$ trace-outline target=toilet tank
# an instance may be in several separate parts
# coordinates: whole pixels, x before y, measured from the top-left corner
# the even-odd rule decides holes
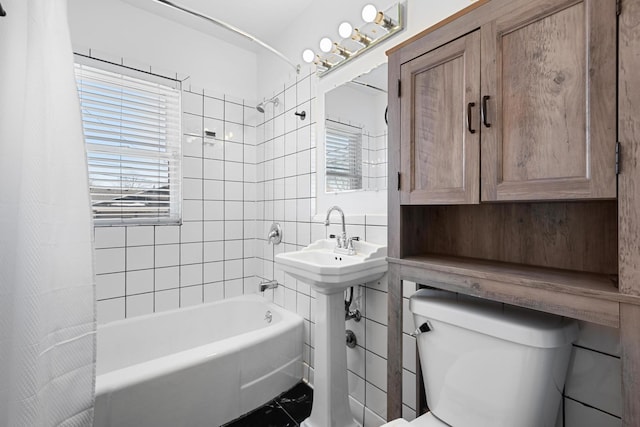
[[[428,331],[417,334],[417,340],[428,406],[432,413],[447,424],[457,427],[534,427],[555,426],[571,350],[571,344],[577,337],[578,330],[576,322],[562,317],[480,299],[425,289],[417,292],[410,298],[410,308],[417,328]]]

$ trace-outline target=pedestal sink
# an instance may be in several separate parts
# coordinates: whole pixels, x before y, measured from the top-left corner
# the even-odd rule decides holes
[[[365,242],[354,242],[356,253],[351,256],[334,252],[335,240],[318,240],[299,251],[278,254],[275,258],[276,265],[283,271],[308,284],[316,291],[316,301],[314,395],[311,415],[302,423],[302,427],[355,427],[360,425],[351,416],[348,397],[346,349],[345,342],[345,324],[344,291],[349,287],[378,279],[387,271],[386,254],[386,247]]]

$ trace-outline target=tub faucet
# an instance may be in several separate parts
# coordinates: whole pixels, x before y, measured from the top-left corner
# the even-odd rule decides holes
[[[261,293],[268,289],[275,289],[279,284],[276,280],[273,280],[269,281],[261,281],[259,285],[259,289]]]

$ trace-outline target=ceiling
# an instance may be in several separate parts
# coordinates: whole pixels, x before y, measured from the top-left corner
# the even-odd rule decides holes
[[[171,0],[171,2],[212,18],[219,20],[236,27],[269,44],[273,43],[278,37],[279,32],[294,20],[311,4],[313,0]],[[200,31],[238,46],[256,52],[260,49],[259,45],[242,36],[236,34],[231,31],[153,0],[121,0],[131,5]]]

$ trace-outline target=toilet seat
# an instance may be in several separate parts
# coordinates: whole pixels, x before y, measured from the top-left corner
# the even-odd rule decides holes
[[[427,413],[422,415],[414,420],[410,422],[403,419],[397,419],[389,422],[380,427],[450,427],[438,419],[430,413]]]

